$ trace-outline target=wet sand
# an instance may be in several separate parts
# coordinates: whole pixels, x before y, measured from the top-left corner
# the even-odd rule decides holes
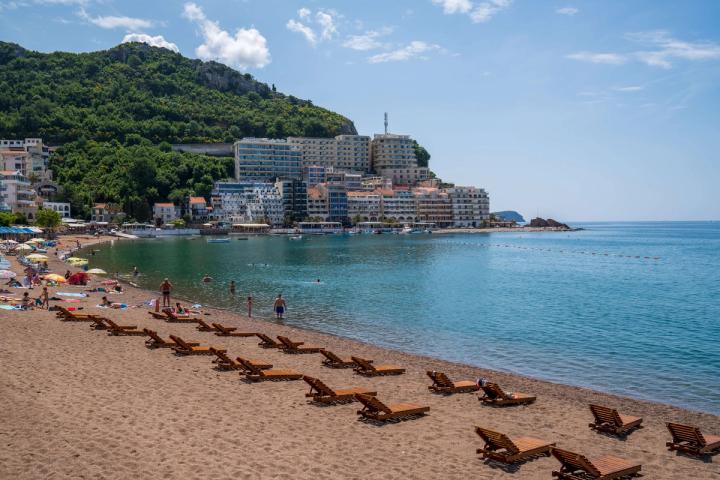
[[[330,349],[341,356],[356,355],[406,367],[405,375],[370,378],[322,366],[320,354],[292,355],[258,347],[256,338],[225,338],[198,331],[193,324],[167,323],[150,317],[147,306],[120,310],[95,308],[103,294],[95,293],[78,303],[50,302],[82,307],[81,312],[104,315],[120,323],[155,329],[165,338],[170,334],[228,350],[229,355],[266,360],[278,368],[290,368],[321,379],[332,388],[367,387],[378,391],[378,397],[387,403],[410,402],[431,406],[427,417],[379,426],[357,420],[358,403],[322,407],[310,404],[304,395],[310,388],[302,381],[248,383],[235,372],[214,371],[209,356],[177,357],[167,349],[150,350],[144,346],[145,337],[115,337],[82,323],[61,322],[48,310],[0,311],[0,479],[75,478],[150,478],[389,479],[416,478],[549,479],[560,463],[545,456],[508,469],[481,459],[474,451],[483,444],[472,428],[477,425],[516,436],[530,436],[557,442],[557,446],[593,457],[610,453],[642,464],[646,479],[720,479],[720,455],[707,462],[666,451],[667,421],[699,425],[709,434],[720,434],[720,417],[517,376],[381,348],[317,332],[305,331],[212,308],[202,309],[201,318],[247,331],[258,331],[274,337],[278,334]],[[499,409],[482,405],[474,392],[445,396],[429,393],[427,370],[445,371],[455,381],[485,377],[512,391],[526,392],[539,397],[534,405]],[[592,432],[587,426],[591,419],[588,403],[611,406],[628,415],[643,416],[645,426],[622,440]],[[128,286],[124,294],[110,296],[110,300],[136,305],[160,295]],[[50,255],[53,272],[62,274],[68,268]],[[60,286],[49,291],[80,292],[84,287]],[[18,298],[23,290],[12,289]]]

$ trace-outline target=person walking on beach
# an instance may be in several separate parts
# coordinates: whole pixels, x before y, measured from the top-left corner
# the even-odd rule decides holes
[[[170,294],[172,289],[172,285],[166,277],[160,286],[160,290],[162,294],[163,298],[163,307],[171,307]]]
[[[275,299],[274,306],[274,310],[276,314],[276,318],[278,319],[282,319],[286,309],[286,303],[281,294],[278,294],[277,298]]]
[[[46,285],[43,289],[41,296],[42,302],[42,308],[49,309],[50,305],[49,304],[49,298],[48,289]]]
[[[230,294],[235,295],[236,291],[236,285],[234,280],[231,280],[229,287]]]
[[[248,296],[247,298],[248,318],[252,318],[253,296]]]

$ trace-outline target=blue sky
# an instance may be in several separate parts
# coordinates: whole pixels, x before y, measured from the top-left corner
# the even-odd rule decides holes
[[[601,220],[720,219],[720,1],[503,0],[204,0],[186,1],[87,0],[0,0],[0,38],[38,51],[89,51],[109,48],[129,37],[175,48],[188,57],[215,59],[275,85],[280,89],[351,117],[362,134],[381,132],[383,112],[389,111],[391,132],[412,135],[432,152],[431,168],[447,181],[482,186],[489,190],[493,209],[515,209],[527,216],[539,215],[564,220]]]

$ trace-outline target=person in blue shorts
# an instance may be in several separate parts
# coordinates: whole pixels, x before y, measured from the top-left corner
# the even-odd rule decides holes
[[[281,294],[278,294],[277,298],[275,299],[274,306],[274,310],[276,314],[276,318],[278,319],[282,319],[286,309],[286,303]]]

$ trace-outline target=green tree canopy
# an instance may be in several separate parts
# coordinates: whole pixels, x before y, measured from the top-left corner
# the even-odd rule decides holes
[[[59,226],[61,222],[61,217],[59,213],[54,210],[50,209],[40,209],[36,215],[36,219],[35,223],[41,227],[53,229]]]

